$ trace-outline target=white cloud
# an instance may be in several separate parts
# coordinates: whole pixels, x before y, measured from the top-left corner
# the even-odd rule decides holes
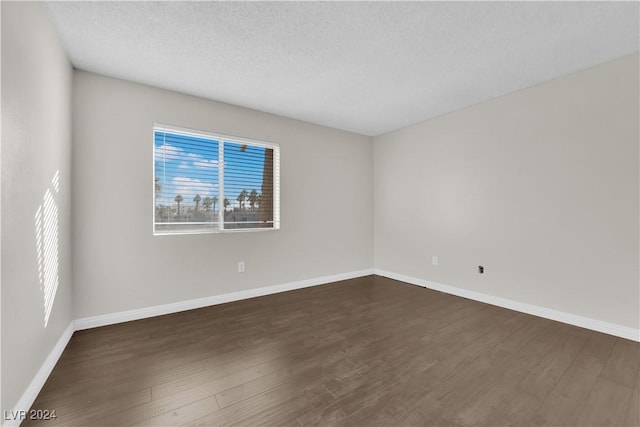
[[[188,153],[185,157],[192,161],[192,167],[208,169],[213,168],[218,168],[218,161],[214,159],[209,160],[200,155],[193,153]]]
[[[155,161],[173,161],[182,160],[178,167],[181,169],[187,169],[191,167],[202,169],[218,168],[218,161],[214,159],[209,160],[199,154],[191,153],[185,153],[181,147],[176,147],[169,144],[163,144],[155,148]]]
[[[176,160],[180,159],[183,155],[183,148],[173,146],[165,143],[165,144],[155,147],[155,161]]]
[[[204,168],[208,169],[214,167],[212,168],[217,168],[218,166],[218,162],[219,161],[211,159],[213,160],[205,161],[207,160],[199,161],[195,161],[193,162],[193,166],[199,168]]]
[[[203,199],[208,196],[213,196],[218,194],[218,185],[213,183],[187,177],[179,176],[173,179],[171,183],[171,195],[165,196],[170,200],[165,200],[165,203],[173,203],[174,198],[178,194],[182,195],[185,203],[192,204],[196,194],[199,194]]]

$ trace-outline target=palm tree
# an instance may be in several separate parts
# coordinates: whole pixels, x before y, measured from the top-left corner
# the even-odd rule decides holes
[[[177,207],[177,214],[179,217],[180,213],[180,204],[183,200],[183,197],[181,195],[177,195],[174,200],[175,201],[176,201],[178,206]]]
[[[201,196],[198,194],[197,193],[193,200],[195,203],[195,213],[197,214],[200,201],[201,201]]]
[[[161,189],[160,179],[159,177],[155,177],[154,186],[156,196],[160,193]]]
[[[224,208],[225,212],[227,208],[230,204],[230,201],[226,198],[225,197],[223,202]]]
[[[261,205],[263,197],[262,194],[258,194],[258,195],[256,199],[256,203],[258,206],[258,210]]]
[[[240,205],[240,209],[244,210],[245,199],[246,201],[247,195],[248,194],[245,188],[242,191],[237,198],[237,202],[238,201]]]
[[[212,201],[213,207],[213,211],[215,212],[217,201],[218,203],[218,198],[219,197],[215,196],[211,199]]]
[[[160,177],[155,177],[154,180],[154,188],[155,192],[154,196],[154,200],[156,204],[157,207],[158,205],[158,197],[161,191]]]
[[[203,201],[203,205],[205,209],[205,212],[210,212],[211,210],[211,206],[213,202],[213,199],[209,197],[205,197]]]
[[[253,211],[255,207],[257,201],[258,195],[257,191],[254,188],[249,195],[248,198],[251,207],[251,211]]]

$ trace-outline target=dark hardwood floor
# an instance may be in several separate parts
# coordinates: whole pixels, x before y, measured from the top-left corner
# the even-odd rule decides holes
[[[25,423],[72,426],[253,425],[307,426],[320,425],[384,426],[639,426],[638,403],[640,344],[631,341],[374,276],[357,279],[75,333],[32,408],[56,410],[57,420]]]

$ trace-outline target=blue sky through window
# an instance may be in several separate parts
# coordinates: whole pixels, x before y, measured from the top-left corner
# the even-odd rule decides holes
[[[195,206],[193,199],[198,194],[203,201],[206,197],[220,197],[218,172],[219,162],[219,140],[212,138],[159,131],[155,131],[155,176],[159,189],[156,195],[156,205],[172,206],[176,204],[175,198],[179,193],[183,198],[182,206]],[[265,148],[228,141],[224,141],[224,156],[225,160],[224,179],[224,195],[231,203],[230,208],[239,206],[237,199],[242,190],[246,190],[248,195],[254,188],[259,195],[262,190]],[[221,208],[221,199],[215,209]]]

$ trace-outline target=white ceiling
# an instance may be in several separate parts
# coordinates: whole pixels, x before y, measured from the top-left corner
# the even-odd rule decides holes
[[[48,2],[48,7],[72,63],[76,68],[368,135],[377,135],[638,51],[639,47],[639,4],[603,2],[514,2],[82,2]]]

